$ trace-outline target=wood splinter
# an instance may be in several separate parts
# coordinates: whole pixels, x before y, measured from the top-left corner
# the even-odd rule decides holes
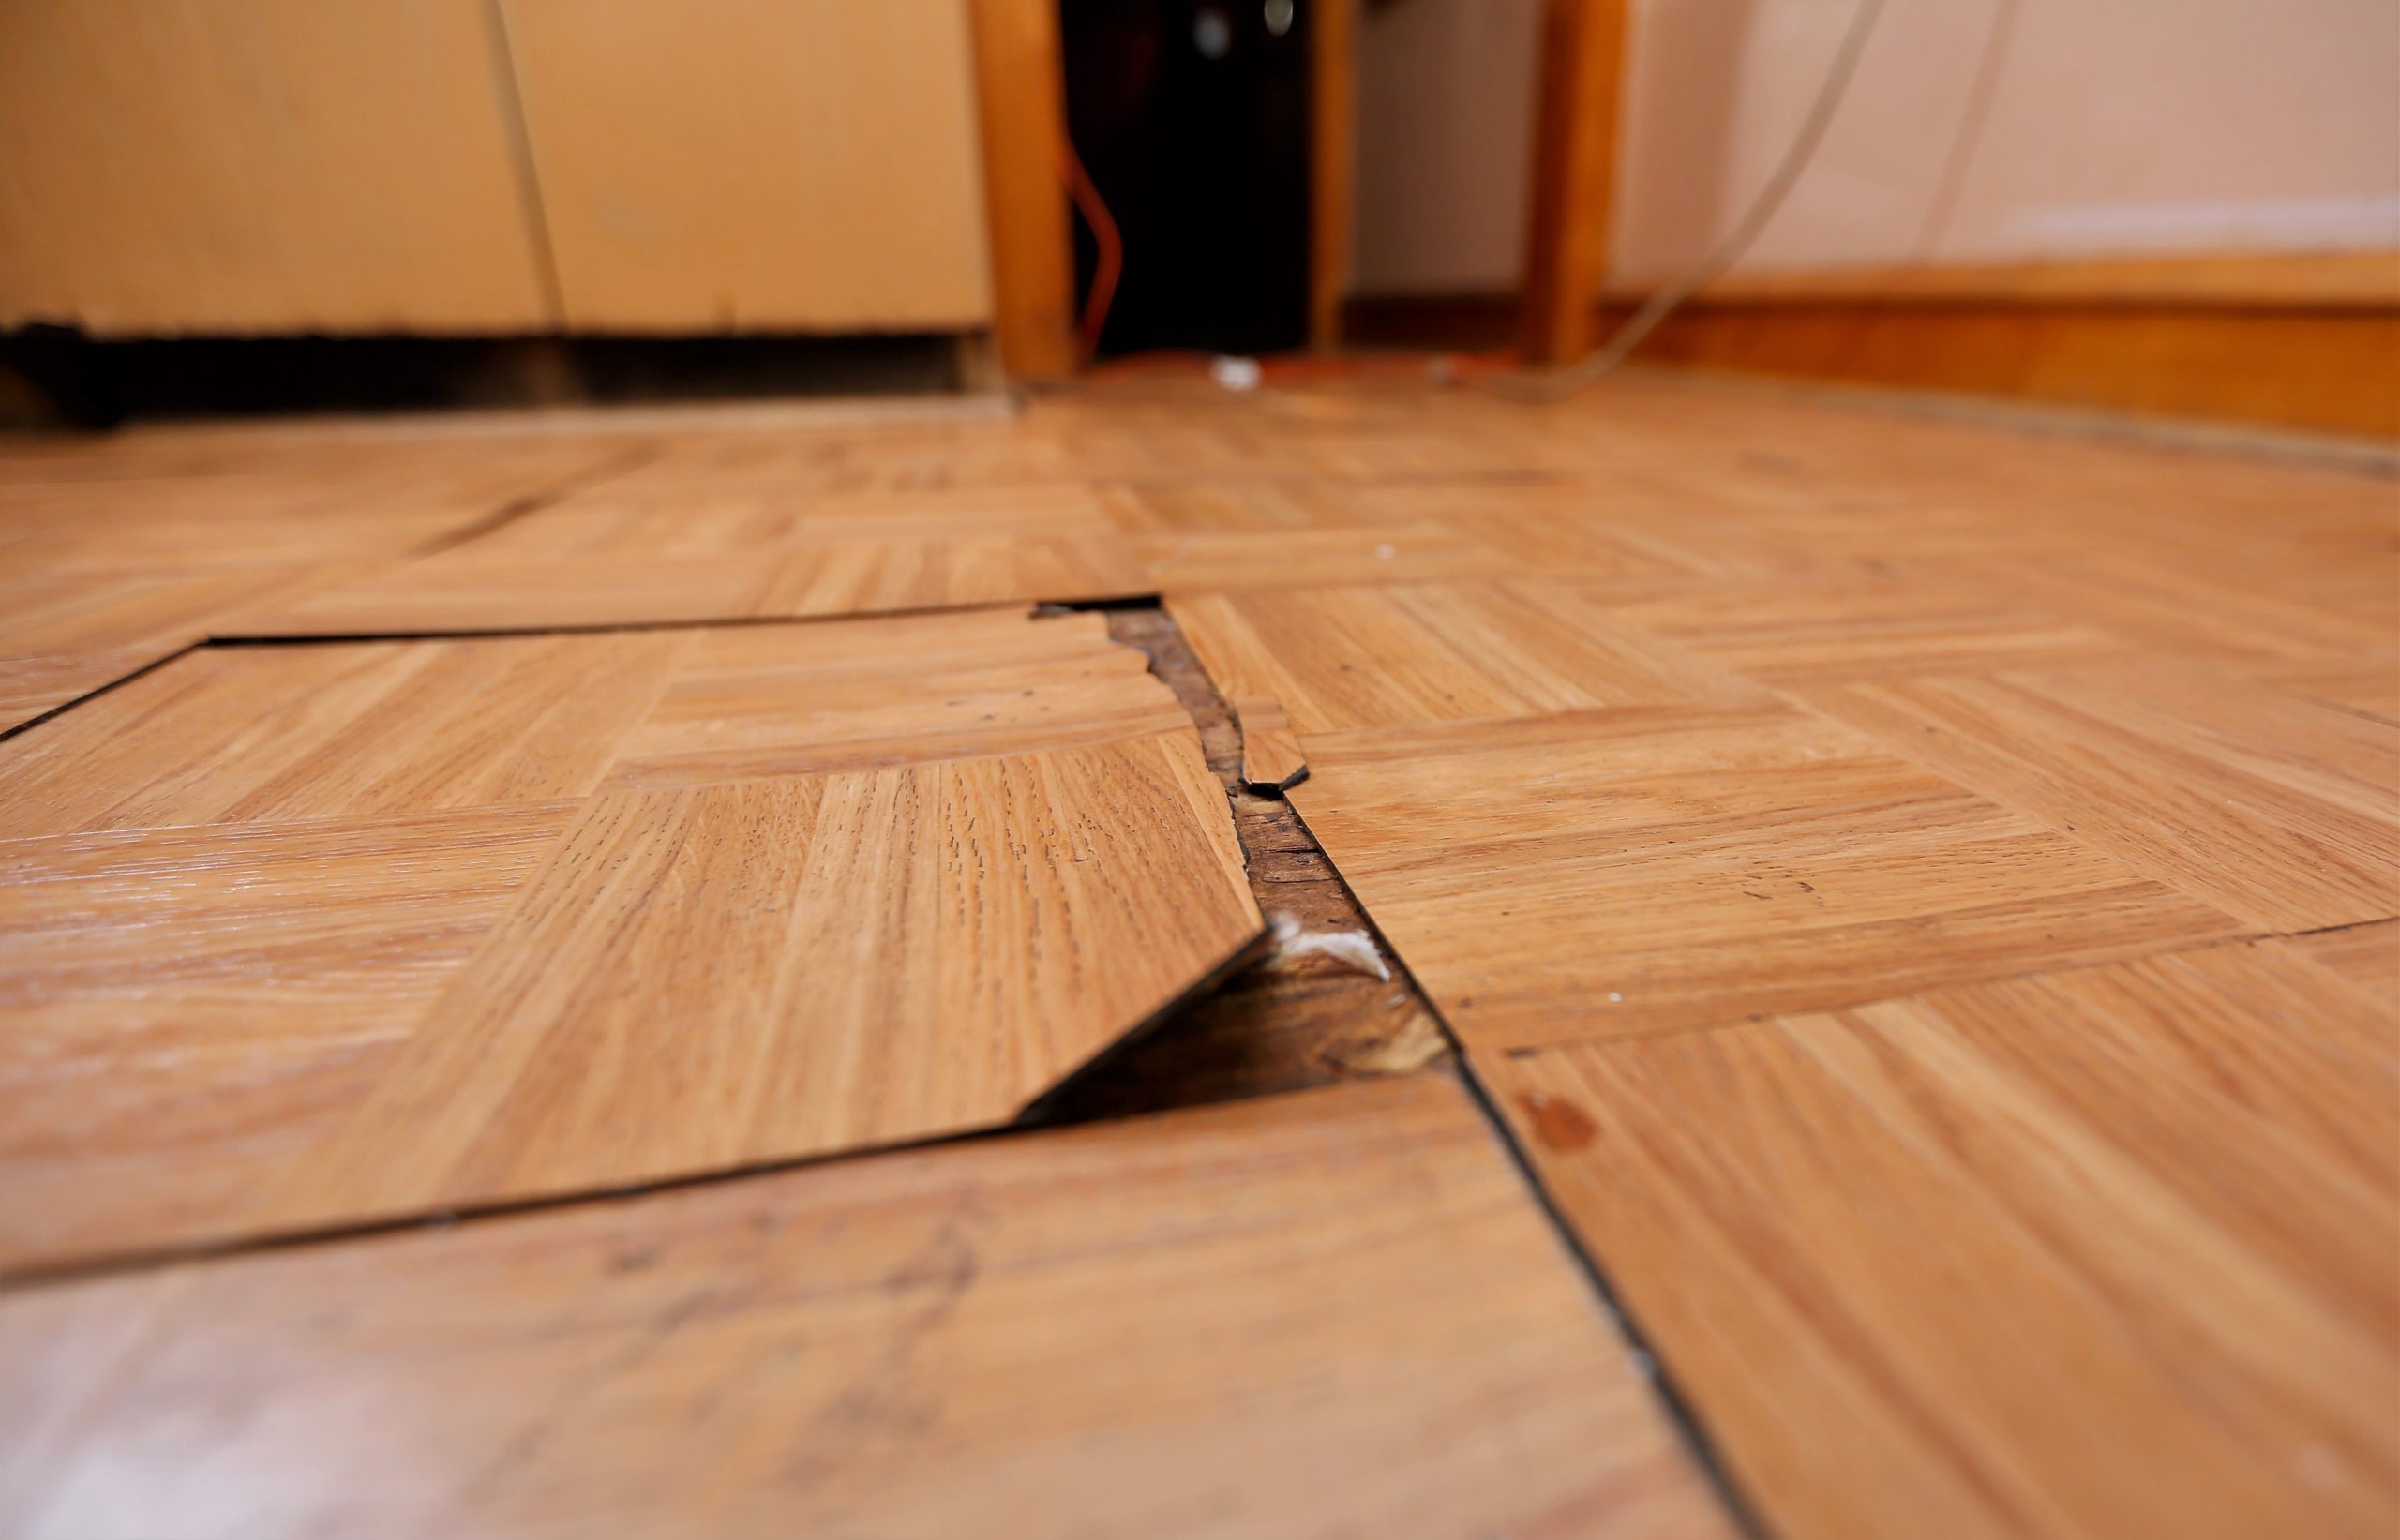
[[[1310,772],[1297,733],[1291,728],[1281,702],[1269,696],[1238,696],[1230,701],[1242,735],[1241,776],[1248,790],[1261,794],[1282,792],[1304,780]]]

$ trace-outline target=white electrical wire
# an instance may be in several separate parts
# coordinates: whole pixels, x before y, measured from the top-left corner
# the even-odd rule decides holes
[[[1859,0],[1836,54],[1806,118],[1772,175],[1732,231],[1698,262],[1652,294],[1595,354],[1570,366],[1544,373],[1495,377],[1488,382],[1497,392],[1530,399],[1557,400],[1585,388],[1620,365],[1657,326],[1695,293],[1732,266],[1747,251],[1777,212],[1809,162],[1840,104],[1886,0]]]

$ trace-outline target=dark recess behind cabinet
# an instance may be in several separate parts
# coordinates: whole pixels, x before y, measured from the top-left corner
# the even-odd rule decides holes
[[[1297,0],[1285,33],[1273,34],[1263,0],[1060,0],[1069,120],[1078,153],[1118,224],[1126,248],[1123,274],[1100,345],[1104,356],[1160,347],[1256,354],[1297,347],[1306,341],[1309,255],[1309,0]],[[1096,245],[1079,222],[1075,238],[1078,292],[1088,294],[1096,263]],[[1222,23],[1222,56],[1208,58],[1196,38],[1203,12],[1214,12]]]

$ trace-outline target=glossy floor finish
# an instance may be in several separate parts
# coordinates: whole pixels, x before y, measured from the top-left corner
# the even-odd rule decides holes
[[[939,1135],[1001,1123],[1238,955],[1263,930],[1222,797],[1181,707],[1098,617],[966,613],[843,624],[196,650],[0,745],[8,926],[0,934],[2,1265],[13,1267],[588,1190]]]
[[[469,536],[510,510],[628,464],[625,448],[584,439],[544,437],[494,442],[349,437],[337,433],[225,435],[191,432],[129,439],[105,452],[47,446],[0,456],[0,728],[16,725],[181,650],[270,595],[308,591],[338,574]]]
[[[862,1160],[445,1229],[180,1266],[0,1298],[1,1507],[26,1536],[494,1535],[887,1535],[1518,1536],[1722,1540],[1734,1533],[1486,1121],[1454,1083],[1428,1077]]]
[[[0,451],[1,582],[44,597],[0,636],[0,693],[53,714],[0,740],[0,1513],[29,1534],[749,1533],[1033,1534],[1969,1534],[2387,1535],[2400,1500],[2400,481],[2351,458],[2081,436],[1651,376],[1543,407],[1404,383],[1222,393],[1181,376],[1132,376],[1001,413],[860,411],[831,418],[162,434]],[[1064,1130],[1014,1125],[1254,952],[1285,851],[1244,845],[1184,703],[1083,604],[1156,597],[1245,740],[1222,764],[1312,835],[1463,1053],[1390,1055],[1388,1080]]]

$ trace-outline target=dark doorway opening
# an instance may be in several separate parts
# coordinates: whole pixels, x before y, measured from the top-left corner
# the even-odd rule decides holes
[[[1118,227],[1124,247],[1123,271],[1097,350],[1103,357],[1164,347],[1251,355],[1300,347],[1307,339],[1310,205],[1310,0],[1060,0],[1068,116],[1076,149]],[[1089,232],[1078,227],[1075,250],[1079,294],[1089,292],[1099,250]]]

